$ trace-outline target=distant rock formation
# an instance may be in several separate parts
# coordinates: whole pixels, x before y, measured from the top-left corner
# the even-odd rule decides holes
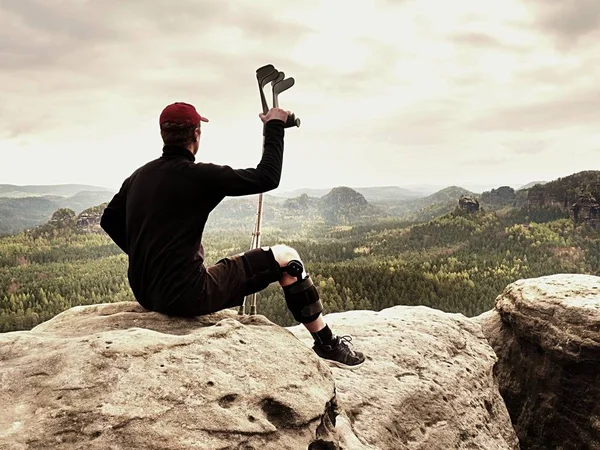
[[[482,324],[484,332],[499,358],[495,371],[522,448],[534,450],[559,449],[600,449],[600,277],[565,274],[518,281],[512,284],[497,298],[495,310],[484,314],[475,320]]]
[[[99,450],[124,448],[152,450],[233,449],[385,450],[398,449],[518,449],[518,443],[492,372],[496,357],[479,327],[466,317],[421,307],[397,307],[379,312],[354,311],[327,316],[338,334],[353,334],[356,344],[369,355],[365,365],[352,372],[329,367],[310,349],[310,336],[302,327],[281,328],[261,316],[239,316],[232,310],[193,319],[176,319],[145,311],[135,302],[75,307],[28,331],[0,334],[0,399],[4,413],[0,414],[0,448],[28,449]]]
[[[595,228],[600,228],[600,202],[589,192],[578,197],[577,201],[571,207],[574,222],[579,225],[585,223],[590,225]]]
[[[79,231],[88,232],[101,232],[102,230],[100,226],[100,223],[103,212],[107,205],[107,203],[103,203],[103,204],[89,208],[83,211],[77,216],[75,224]]]
[[[470,213],[474,213],[478,211],[479,211],[480,208],[479,201],[475,198],[464,195],[460,197],[459,202],[459,208],[466,211]]]
[[[581,195],[588,193],[597,199],[600,197],[600,171],[584,171],[541,185],[537,185],[527,190],[527,207],[534,208],[559,209],[567,214],[571,212],[571,207],[576,203]]]

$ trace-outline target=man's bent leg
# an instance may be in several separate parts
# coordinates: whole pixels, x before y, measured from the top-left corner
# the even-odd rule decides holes
[[[326,324],[321,314],[323,308],[317,292],[310,279],[302,267],[301,271],[295,276],[290,275],[289,271],[285,270],[292,262],[302,264],[297,252],[290,247],[282,245],[254,249],[242,254],[248,274],[246,285],[246,295],[250,295],[265,288],[270,284],[276,281],[283,287],[288,307],[297,321],[302,323],[313,334],[325,328]]]
[[[306,271],[298,253],[295,249],[285,245],[276,245],[270,248],[275,259],[283,271],[279,282],[283,289],[288,308],[296,320],[304,325],[313,337],[315,344],[313,348],[319,356],[341,367],[348,368],[358,367],[366,359],[362,353],[353,351],[348,345],[351,338],[334,336],[330,328],[322,316],[323,306],[316,288]]]

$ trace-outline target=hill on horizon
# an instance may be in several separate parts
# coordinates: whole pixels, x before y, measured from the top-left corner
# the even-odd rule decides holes
[[[458,186],[449,186],[431,195],[424,197],[410,200],[378,202],[374,204],[379,207],[391,215],[404,220],[418,222],[427,221],[447,213],[453,211],[462,195],[473,196],[477,196],[473,192]]]
[[[114,194],[114,190],[107,188],[98,186],[78,184],[41,185],[22,185],[0,184],[0,197],[13,198],[19,198],[37,196],[51,196],[70,197],[76,195],[81,192],[87,191],[94,192],[110,192]]]
[[[380,186],[348,186],[361,194],[371,203],[380,202],[411,200],[428,197],[449,187],[448,185],[425,184],[410,184],[412,185]],[[286,198],[291,198],[306,194],[311,197],[321,197],[327,194],[335,186],[323,188],[311,188],[307,187],[290,190],[273,191],[273,195]],[[472,193],[479,194],[497,186],[493,184],[476,184],[468,183],[462,187]],[[523,186],[533,185],[541,182],[533,182]],[[524,187],[518,188],[523,189]]]
[[[308,191],[321,196],[304,193],[294,197],[284,197],[274,191],[264,194],[263,222],[265,226],[289,230],[296,229],[307,229],[314,226],[340,225],[391,218],[400,219],[407,222],[425,222],[453,211],[462,195],[477,198],[485,210],[494,210],[533,207],[536,216],[553,205],[562,204],[559,210],[551,213],[552,217],[568,217],[570,207],[577,199],[577,187],[581,186],[597,199],[600,198],[600,191],[597,187],[600,176],[600,171],[585,171],[548,182],[531,182],[526,185],[532,187],[515,189],[505,185],[479,194],[460,186],[450,186],[424,197],[406,198],[411,192],[395,186],[361,188],[367,195],[354,188],[339,186],[329,190],[315,189]],[[69,208],[78,213],[85,209],[109,201],[114,193],[108,190],[85,190],[68,197],[55,195],[30,195],[45,191],[64,193],[87,185],[29,186],[6,185],[0,185],[5,193],[16,192],[14,187],[27,188],[29,196],[8,198],[0,196],[0,234],[14,233],[44,223],[59,208]],[[237,228],[241,230],[253,228],[257,211],[258,195],[239,197],[227,197],[210,215],[207,227]]]
[[[312,197],[305,193],[293,198],[285,198],[265,194],[263,202],[263,223],[268,226],[275,226],[283,229],[292,228],[300,228],[317,224],[341,225],[386,217],[387,215],[384,211],[368,202],[363,195],[351,188],[345,187],[335,187],[320,197]],[[239,198],[229,198],[218,205],[209,217],[207,228],[220,227],[247,228],[253,226],[256,216],[258,195]]]
[[[29,195],[17,196],[12,197],[0,195],[0,235],[14,233],[43,224],[49,220],[54,212],[61,208],[69,208],[79,213],[88,208],[110,201],[114,194],[111,190],[83,190],[70,194],[75,188],[80,187],[95,189],[97,187],[82,185],[61,185],[59,186],[30,186]],[[5,193],[16,192],[7,190],[14,185],[0,185],[5,188]],[[45,190],[55,194],[36,195]],[[57,195],[56,192],[68,193],[71,195],[65,196]]]
[[[529,189],[539,184],[539,185],[543,185],[548,183],[548,181],[533,181],[517,188],[516,190],[524,190]]]
[[[418,198],[424,195],[421,193],[397,186],[375,186],[357,187],[349,186],[349,188],[363,195],[368,202],[377,202],[391,200],[405,200]],[[303,188],[277,193],[275,195],[286,198],[294,198],[305,194],[311,197],[322,197],[328,194],[331,190],[337,187],[330,188]]]

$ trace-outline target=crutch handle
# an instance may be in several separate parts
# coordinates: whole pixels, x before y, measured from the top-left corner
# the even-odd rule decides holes
[[[284,126],[284,128],[296,127],[300,127],[301,122],[299,118],[296,118],[295,114],[293,113],[289,115],[288,116],[287,120]]]

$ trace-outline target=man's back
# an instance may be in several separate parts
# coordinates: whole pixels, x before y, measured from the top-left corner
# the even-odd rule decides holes
[[[174,145],[165,145],[161,157],[142,166],[125,180],[120,190],[105,209],[101,222],[102,227],[129,257],[128,279],[135,297],[141,305],[148,309],[169,314],[186,315],[186,305],[199,302],[203,293],[205,279],[204,252],[202,245],[202,235],[210,212],[227,196],[249,195],[274,189],[279,184],[283,155],[283,121],[271,121],[265,128],[265,152],[257,168],[235,170],[230,167],[204,163],[195,163],[195,156],[185,147]]]
[[[167,151],[162,157],[143,166],[130,177],[126,205],[127,238],[130,261],[128,274],[132,290],[142,305],[152,310],[171,309],[173,305],[201,295],[204,257],[201,241],[203,232],[209,213],[223,199],[222,195],[211,195],[210,186],[202,186],[202,180],[196,177],[192,161],[180,153]]]

